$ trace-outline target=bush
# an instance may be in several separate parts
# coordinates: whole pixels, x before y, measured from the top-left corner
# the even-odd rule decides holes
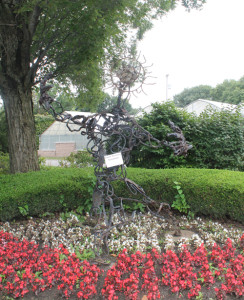
[[[69,157],[68,157],[63,160],[59,161],[60,166],[63,167],[81,168],[88,167],[92,165],[94,161],[92,155],[86,150],[82,150],[84,151],[79,151],[76,153],[71,153]]]
[[[9,165],[9,155],[8,153],[4,153],[0,151],[0,174],[5,174],[9,173],[10,166]]]
[[[224,170],[198,169],[183,168],[154,170],[146,169],[128,168],[128,178],[129,178],[139,184],[152,199],[169,203],[171,206],[175,198],[176,192],[174,188],[176,180],[180,185],[185,196],[186,200],[190,207],[189,210],[196,214],[219,218],[229,218],[244,223],[244,172]],[[116,182],[115,185],[116,192],[124,197],[128,197],[130,196],[127,189],[120,182]]]
[[[128,168],[128,177],[140,185],[151,198],[160,201],[168,202],[171,206],[175,198],[176,192],[174,188],[176,180],[181,185],[183,192],[192,212],[198,214],[219,218],[229,217],[231,219],[244,223],[244,173],[236,171],[201,169],[188,169],[184,168],[178,169],[155,170]],[[0,175],[0,220],[4,221],[22,217],[19,207],[25,208],[27,204],[29,216],[35,216],[41,215],[49,211],[50,213],[74,209],[80,206],[87,207],[91,204],[92,193],[95,181],[92,168],[65,168],[57,168],[47,171],[34,172],[12,175]],[[118,181],[114,183],[115,192],[118,196],[129,197],[133,197],[123,183]]]
[[[177,109],[173,102],[168,102],[163,104],[153,104],[153,111],[149,114],[145,114],[143,118],[139,119],[138,122],[142,127],[148,131],[156,138],[161,141],[167,139],[167,134],[171,132],[168,122],[170,120],[180,127],[184,132],[185,136],[187,129],[192,128],[189,124],[194,123],[193,117],[187,113],[181,110]],[[188,163],[185,157],[179,156],[174,156],[173,152],[170,148],[162,146],[161,148],[157,149],[152,148],[142,145],[138,145],[131,153],[131,159],[130,166],[134,167],[138,167],[151,169],[166,168],[172,168],[185,167]]]
[[[174,156],[171,149],[164,147],[157,149],[151,148],[141,145],[132,151],[131,158],[131,166],[155,169],[160,168],[176,168],[180,167],[197,168],[224,169],[244,171],[244,119],[239,112],[226,111],[216,112],[209,110],[197,117],[182,110],[177,109],[172,102],[169,102],[161,104],[157,103],[153,105],[154,109],[150,114],[146,114],[143,118],[138,121],[140,125],[148,131],[159,140],[165,140],[169,132],[171,131],[168,125],[168,120],[172,121],[181,128],[186,138],[193,146],[186,158]]]
[[[214,169],[214,168],[221,169],[226,169],[244,171],[244,119],[239,112],[233,112],[229,110],[223,110],[219,112],[214,112],[210,110],[207,110],[201,114],[199,118],[196,118],[194,129],[191,137],[189,136],[194,144],[194,148],[191,157],[193,166]]]
[[[28,214],[31,216],[36,216],[41,215],[46,212],[52,213],[62,211],[69,209],[70,210],[82,206],[85,208],[91,204],[91,196],[95,178],[93,174],[93,169],[89,168],[83,169],[75,169],[69,168],[65,169],[61,168],[55,168],[55,169],[39,171],[39,172],[20,173],[12,175],[0,175],[0,220],[4,221],[22,217],[19,207],[24,208],[26,204],[28,208]]]
[[[6,174],[10,173],[10,166],[9,155],[8,153],[4,153],[0,151],[0,175],[2,174]],[[50,169],[50,167],[47,167],[45,164],[45,158],[39,157],[38,158],[39,165],[41,169]]]

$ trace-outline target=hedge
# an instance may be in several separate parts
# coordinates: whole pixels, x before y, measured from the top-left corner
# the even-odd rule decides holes
[[[141,185],[150,197],[156,200],[167,202],[171,205],[173,202],[177,191],[173,188],[175,180],[180,183],[187,202],[190,206],[190,210],[196,214],[208,216],[216,218],[229,218],[244,223],[244,173],[242,172],[225,170],[209,169],[191,169],[187,168],[169,169],[160,169],[156,170],[146,169],[130,168],[128,171],[128,177],[133,180],[138,184]]]
[[[145,169],[127,168],[129,178],[141,186],[151,198],[172,204],[177,191],[173,187],[175,181],[179,182],[192,212],[199,215],[204,215],[216,218],[229,218],[244,223],[244,173],[236,171],[205,169],[189,169],[185,168],[173,169],[161,169],[157,170]],[[24,207],[27,203],[30,217],[40,215],[46,212],[58,212],[64,209],[62,202],[64,201],[67,209],[73,209],[87,202],[91,197],[91,188],[94,183],[95,177],[93,174],[93,168],[71,169],[56,168],[50,170],[11,175],[4,175],[0,176],[0,220],[4,221],[22,217],[18,207]],[[115,193],[120,196],[131,196],[125,186],[119,182],[114,182]]]
[[[93,186],[95,178],[93,174],[93,169],[89,168],[84,169],[58,168],[36,172],[22,173],[11,175],[0,175],[0,220],[3,221],[21,217],[19,207],[24,207],[27,203],[28,209],[28,214],[31,216],[37,216],[47,212],[55,213],[66,209],[70,210],[82,205],[91,199],[91,186]]]

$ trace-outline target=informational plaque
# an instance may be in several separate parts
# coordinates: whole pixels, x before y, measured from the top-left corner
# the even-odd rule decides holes
[[[123,160],[121,152],[117,152],[119,153],[116,153],[109,155],[104,156],[106,167],[108,168],[116,166],[121,165],[123,164]]]

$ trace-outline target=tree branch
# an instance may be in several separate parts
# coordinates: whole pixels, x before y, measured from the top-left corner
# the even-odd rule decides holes
[[[37,70],[42,66],[43,66],[49,63],[49,62],[43,64],[41,63],[43,59],[47,54],[48,50],[52,47],[58,46],[58,45],[63,43],[69,36],[70,38],[70,33],[68,33],[64,36],[62,40],[58,41],[55,44],[55,39],[59,34],[60,33],[56,32],[49,38],[49,41],[44,49],[41,49],[37,58],[36,59],[35,63],[33,63],[31,67],[29,72],[29,76],[31,76],[33,82],[34,82],[34,78],[36,75]],[[61,56],[65,53],[63,52],[59,55],[57,56]],[[55,57],[50,55],[49,54],[49,58]],[[67,50],[66,53],[70,51],[71,50]]]
[[[29,20],[29,24],[28,28],[31,36],[31,40],[34,35],[37,27],[37,26],[39,22],[39,17],[41,13],[42,10],[40,6],[37,4],[34,8],[30,16]]]

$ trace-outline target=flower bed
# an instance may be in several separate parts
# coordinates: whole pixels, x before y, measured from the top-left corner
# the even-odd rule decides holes
[[[148,253],[144,254],[139,251],[129,255],[125,249],[119,254],[115,263],[106,273],[101,294],[107,300],[118,299],[122,293],[129,299],[138,299],[141,289],[148,299],[159,299],[164,296],[160,293],[164,287],[170,288],[171,292],[181,296],[183,292],[188,299],[202,299],[202,288],[207,287],[217,299],[224,299],[228,294],[237,297],[244,296],[244,233],[238,243],[239,252],[234,248],[230,239],[226,240],[225,244],[221,247],[215,243],[209,250],[202,244],[191,253],[184,244],[179,253],[170,250],[160,253],[154,248]],[[71,253],[62,245],[54,249],[45,246],[39,250],[38,244],[25,240],[21,241],[10,233],[0,231],[0,289],[2,296],[9,295],[15,298],[22,297],[31,291],[37,294],[55,286],[66,299],[75,294],[77,299],[94,299],[97,292],[97,285],[102,276],[103,270],[96,265],[85,260],[81,262],[75,253]]]

